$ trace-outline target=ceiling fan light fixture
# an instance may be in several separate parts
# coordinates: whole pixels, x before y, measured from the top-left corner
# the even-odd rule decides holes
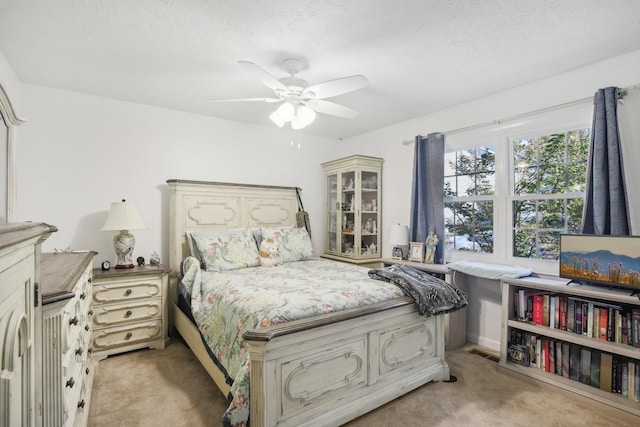
[[[285,102],[276,109],[269,117],[278,127],[282,127],[286,123],[290,121],[294,116],[295,112],[295,108],[291,103]]]
[[[292,118],[291,125],[292,123],[292,128],[297,129],[301,129],[312,123],[316,117],[316,112],[310,108],[303,105],[299,105],[296,111],[296,115]]]

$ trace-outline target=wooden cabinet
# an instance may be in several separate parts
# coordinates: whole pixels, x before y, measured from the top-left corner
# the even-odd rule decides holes
[[[28,223],[5,225],[0,226],[0,415],[0,427],[21,426],[33,426],[41,424],[38,408],[40,401],[38,393],[39,373],[36,368],[40,350],[40,343],[38,283],[40,279],[40,270],[41,244],[56,228],[45,224]]]
[[[61,426],[83,426],[87,424],[94,370],[91,345],[92,323],[92,261],[97,252],[87,251],[76,253],[46,253],[42,255],[42,358],[42,409],[43,427]]]
[[[516,300],[520,300],[530,294],[538,294],[570,298],[587,303],[587,312],[591,311],[589,303],[596,307],[619,306],[626,310],[640,307],[640,300],[637,295],[631,295],[631,291],[614,289],[589,285],[567,284],[567,280],[553,278],[531,277],[520,279],[502,279],[502,313],[500,365],[504,367],[621,409],[640,415],[640,403],[623,395],[601,389],[601,383],[596,387],[588,383],[587,379],[577,381],[558,374],[558,370],[554,373],[526,362],[516,363],[517,357],[509,357],[509,351],[514,353],[518,349],[510,346],[517,336],[536,337],[535,341],[546,340],[561,344],[561,357],[566,356],[562,343],[567,344],[570,349],[584,349],[591,355],[595,353],[603,360],[605,355],[624,364],[640,362],[640,348],[624,342],[617,342],[590,336],[587,319],[587,334],[556,327],[547,326],[519,319],[516,306]],[[563,363],[562,370],[566,369]]]
[[[326,232],[324,257],[360,264],[374,265],[380,257],[381,243],[379,228],[381,224],[381,191],[382,167],[383,159],[359,155],[352,156],[322,164],[325,172],[326,197],[325,206],[325,228]]]
[[[127,269],[112,269],[105,272],[94,268],[93,305],[93,339],[94,359],[101,360],[109,355],[146,347],[155,348],[164,348],[168,341],[167,292],[169,269],[161,265],[145,265]]]

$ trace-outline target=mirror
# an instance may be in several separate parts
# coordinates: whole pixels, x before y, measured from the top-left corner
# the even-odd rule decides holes
[[[0,174],[0,224],[5,224],[13,220],[13,210],[14,206],[15,187],[13,171],[13,146],[14,128],[24,122],[17,118],[8,96],[0,84],[0,168],[2,172]]]

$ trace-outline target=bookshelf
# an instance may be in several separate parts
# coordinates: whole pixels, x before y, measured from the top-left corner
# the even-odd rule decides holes
[[[518,279],[502,279],[502,312],[500,366],[559,387],[564,389],[640,416],[640,402],[618,393],[607,391],[545,370],[535,366],[527,366],[511,361],[509,357],[509,346],[516,336],[529,338],[534,335],[539,339],[546,339],[578,346],[602,354],[610,354],[614,359],[635,362],[636,368],[640,363],[640,348],[627,343],[615,342],[561,329],[558,324],[554,327],[538,324],[518,318],[518,301],[522,295],[519,291],[524,291],[531,294],[538,293],[579,299],[593,302],[596,306],[609,304],[624,307],[627,311],[635,308],[640,309],[640,298],[636,295],[630,295],[632,291],[571,283],[567,280],[551,277],[529,277]]]

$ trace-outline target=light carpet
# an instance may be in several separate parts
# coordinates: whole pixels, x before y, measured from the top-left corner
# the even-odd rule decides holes
[[[462,349],[446,353],[446,357],[452,374],[457,377],[457,382],[427,384],[347,424],[348,427],[395,426],[563,426],[640,426],[640,418],[628,413],[501,368],[494,361]],[[218,426],[227,404],[226,400],[190,351],[181,341],[174,339],[167,348],[159,350],[143,350],[110,357],[99,362],[94,380],[88,426]]]

